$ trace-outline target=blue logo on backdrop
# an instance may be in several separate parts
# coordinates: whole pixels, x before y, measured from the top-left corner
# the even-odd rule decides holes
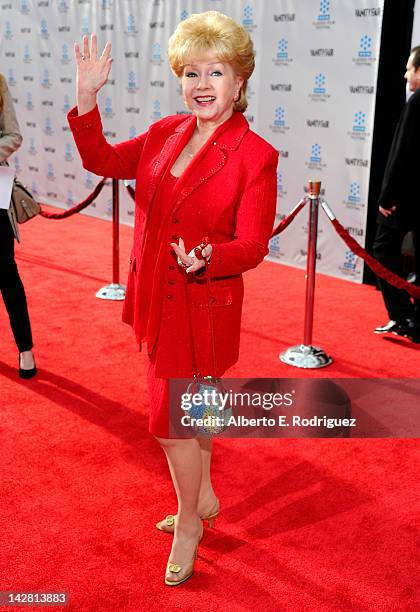
[[[315,80],[315,85],[313,91],[316,94],[325,94],[326,92],[325,84],[326,82],[326,78],[324,74],[320,73],[316,75]]]
[[[136,76],[134,71],[129,71],[128,76],[128,82],[127,89],[128,93],[134,93],[138,91]]]
[[[30,10],[29,4],[28,0],[20,0],[20,2],[19,9],[22,14],[29,14]]]
[[[360,45],[358,55],[361,58],[371,58],[372,56],[372,39],[369,35],[365,35],[361,37],[360,41]]]
[[[72,145],[68,143],[66,143],[65,146],[65,156],[64,154],[65,160],[70,162],[74,160],[74,157],[72,151]]]
[[[63,104],[63,110],[66,114],[70,111],[71,107],[69,96],[68,94],[64,95]]]
[[[158,42],[152,44],[152,60],[155,61],[160,62],[162,58],[161,53],[161,47],[160,43],[156,43]]]
[[[68,0],[58,0],[58,10],[61,12],[67,12],[69,8],[68,4]]]
[[[108,199],[107,203],[106,204],[106,211],[105,211],[107,216],[112,216],[113,205],[112,204],[112,199]]]
[[[16,85],[16,80],[14,75],[14,71],[11,67],[10,69],[9,67],[7,75],[7,80],[9,85],[12,86]]]
[[[160,120],[162,116],[161,109],[161,105],[159,100],[155,100],[153,104],[153,112],[152,119],[155,121]]]
[[[28,45],[24,45],[23,60],[24,63],[31,63],[32,60],[29,47]]]
[[[136,24],[135,17],[133,14],[129,14],[127,18],[127,22],[126,33],[129,35],[133,35],[137,34]]]
[[[312,24],[318,29],[328,29],[336,22],[332,21],[331,8],[332,0],[320,0],[319,11],[316,19]]]
[[[287,38],[282,38],[278,41],[275,55],[272,62],[276,65],[287,66],[292,60],[289,55],[289,44]]]
[[[354,114],[354,120],[353,131],[356,132],[365,132],[366,130],[366,114],[360,111]]]
[[[136,130],[135,126],[130,126],[129,129],[128,135],[129,139],[131,139],[135,137],[137,133]]]
[[[288,194],[287,193],[284,188],[284,184],[283,181],[284,177],[282,173],[278,172],[277,173],[277,197],[280,198],[284,197]]]
[[[37,152],[35,144],[35,139],[31,137],[29,140],[29,145],[28,150],[29,154],[36,156],[37,154]]]
[[[115,113],[113,111],[112,102],[111,97],[107,96],[105,99],[104,116],[108,118],[113,118]]]
[[[84,184],[88,190],[93,188],[93,176],[91,172],[90,171],[86,171],[85,175],[85,179]]]
[[[188,10],[184,9],[182,9],[180,13],[180,21],[186,20],[187,19],[189,15]]]
[[[360,184],[356,182],[352,182],[349,187],[348,201],[352,203],[356,204],[360,203],[360,190],[361,192]]]
[[[277,50],[277,59],[282,60],[287,60],[288,58],[288,41],[284,38],[283,38],[279,40]]]
[[[321,146],[318,144],[313,144],[311,148],[310,162],[314,163],[315,164],[320,164],[322,163],[321,152]]]
[[[38,186],[37,185],[36,181],[32,181],[31,187],[31,191],[34,196],[38,196],[39,194]]]
[[[101,8],[104,10],[109,9],[111,6],[111,1],[109,0],[101,0]]]
[[[89,20],[87,16],[83,16],[82,18],[81,33],[82,35],[86,35],[90,33],[89,24]]]
[[[343,269],[351,272],[355,271],[356,267],[356,256],[351,250],[347,249],[345,253],[345,260],[343,265]]]
[[[43,132],[48,136],[52,136],[52,135],[54,132],[52,125],[51,120],[48,116],[45,120]]]
[[[71,60],[69,53],[69,48],[68,44],[64,43],[62,46],[62,51],[61,60],[60,60],[62,64],[66,64],[70,62]]]
[[[12,163],[14,167],[16,173],[18,173],[21,171],[22,167],[20,159],[18,155],[15,155],[12,160]]]
[[[253,25],[253,7],[250,5],[246,5],[243,10],[243,20],[242,22],[245,27],[248,27]]]
[[[318,16],[318,21],[329,21],[330,19],[330,0],[321,0],[320,3],[320,8],[319,10],[320,12]]]
[[[283,107],[277,107],[275,110],[275,116],[274,125],[277,127],[284,127],[285,125],[285,112]]]
[[[48,163],[47,168],[47,179],[51,181],[54,181],[56,177],[55,175],[54,168],[52,163]]]
[[[13,33],[11,23],[8,21],[5,22],[4,31],[4,38],[8,40],[11,40],[13,37]]]
[[[43,72],[42,80],[41,81],[41,85],[45,88],[50,88],[51,86],[51,82],[49,74],[49,72],[46,68]]]
[[[40,26],[40,32],[41,38],[45,39],[49,38],[49,32],[47,23],[45,19],[41,19]]]
[[[72,207],[74,204],[74,195],[72,190],[68,190],[67,193],[66,204],[68,207]]]
[[[32,94],[31,92],[27,92],[26,102],[25,105],[26,109],[31,111],[32,110],[34,109]]]

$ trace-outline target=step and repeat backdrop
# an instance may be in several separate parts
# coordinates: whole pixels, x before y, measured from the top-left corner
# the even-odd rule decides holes
[[[383,6],[383,0],[145,0],[0,0],[0,46],[1,70],[7,78],[24,138],[23,145],[12,158],[17,173],[41,201],[68,208],[86,197],[99,179],[83,169],[66,122],[66,114],[75,102],[75,66],[72,44],[86,34],[97,33],[100,49],[109,40],[113,44],[112,56],[114,60],[109,80],[100,93],[99,100],[106,138],[112,143],[132,138],[166,114],[186,113],[177,79],[171,74],[166,57],[167,41],[177,24],[194,12],[217,10],[232,16],[250,32],[256,48],[256,71],[249,84],[249,106],[246,115],[251,127],[269,141],[280,153],[278,172],[278,220],[285,216],[305,192],[308,179],[321,179],[324,196],[342,223],[359,242],[364,246],[374,107]],[[363,263],[352,254],[336,235],[321,211],[318,248],[318,271],[362,282]],[[305,209],[284,233],[271,241],[269,259],[298,267],[305,266],[307,245],[307,213]],[[111,188],[107,187],[86,214],[110,219],[112,210]],[[133,203],[121,187],[121,222],[132,225],[134,216]]]

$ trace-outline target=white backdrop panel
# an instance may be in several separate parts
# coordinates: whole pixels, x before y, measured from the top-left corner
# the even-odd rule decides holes
[[[99,100],[106,135],[110,143],[128,139],[145,130],[150,123],[169,113],[185,113],[178,83],[170,71],[166,58],[166,42],[179,21],[195,11],[219,10],[230,15],[250,31],[257,51],[256,71],[250,82],[247,117],[252,127],[280,151],[278,174],[278,220],[287,213],[302,196],[309,178],[322,179],[326,198],[341,221],[360,243],[364,245],[371,146],[383,0],[100,0],[21,0],[1,1],[0,8],[0,52],[2,67],[11,89],[25,142],[13,159],[17,172],[42,201],[68,208],[85,197],[97,182],[97,177],[82,169],[66,120],[66,114],[75,101],[75,70],[72,44],[84,34],[97,33],[100,47],[108,40],[112,41],[114,61],[109,81],[100,93]],[[322,214],[320,219],[318,269],[328,274],[362,282],[362,262],[349,252]],[[305,210],[286,231],[271,242],[270,259],[300,267],[305,264],[307,235],[307,214]],[[112,207],[110,186],[86,213],[110,219]],[[129,224],[133,223],[133,202],[121,188],[121,221]]]

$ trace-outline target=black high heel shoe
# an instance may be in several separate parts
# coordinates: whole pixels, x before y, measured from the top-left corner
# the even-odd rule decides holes
[[[34,367],[30,369],[24,369],[20,367],[20,360],[21,354],[20,352],[18,358],[19,374],[20,378],[25,379],[29,379],[34,377],[37,373],[37,368],[34,359]]]

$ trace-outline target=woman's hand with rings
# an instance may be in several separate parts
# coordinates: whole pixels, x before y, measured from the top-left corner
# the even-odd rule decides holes
[[[113,60],[109,57],[111,49],[111,43],[107,42],[101,55],[98,60],[97,53],[97,36],[92,33],[90,46],[88,36],[83,36],[83,55],[77,42],[74,46],[77,68],[77,87],[79,95],[89,95],[96,94],[107,81],[111,66]]]
[[[194,248],[187,254],[185,250],[184,241],[179,237],[179,244],[174,243],[170,243],[177,256],[178,265],[184,268],[187,273],[196,272],[205,266],[205,259],[209,259],[212,252],[212,248],[211,244],[205,245],[201,244]],[[195,249],[199,249],[200,252],[204,258],[196,258]]]

